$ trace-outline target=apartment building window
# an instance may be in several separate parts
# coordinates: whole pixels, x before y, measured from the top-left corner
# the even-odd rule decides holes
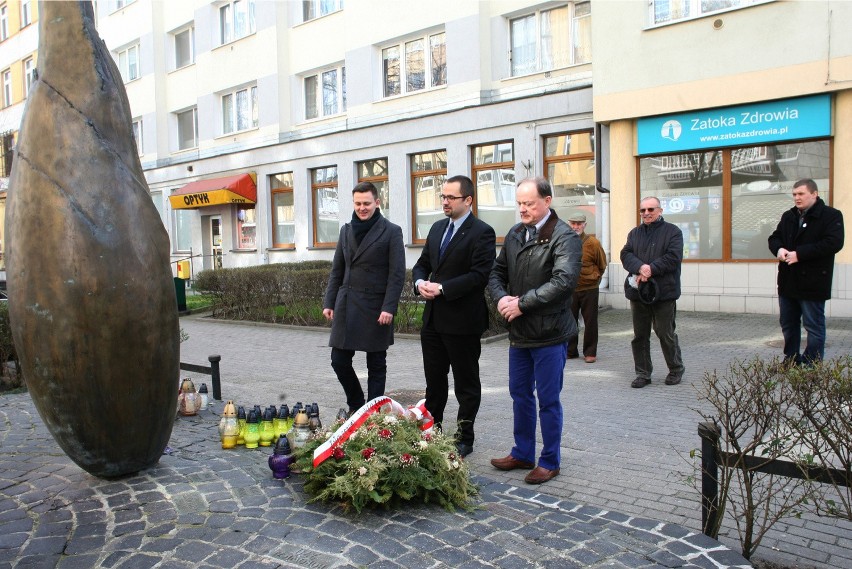
[[[4,177],[8,178],[11,174],[12,165],[14,154],[15,139],[13,131],[6,131],[0,135],[0,177]]]
[[[414,242],[420,243],[424,242],[433,223],[444,217],[442,205],[440,197],[443,184],[447,176],[447,156],[446,149],[418,154],[411,155],[411,185],[413,197],[415,225],[414,230]]]
[[[25,77],[24,86],[24,98],[28,97],[30,90],[35,79],[35,66],[33,58],[26,58],[23,63],[24,79]]]
[[[324,71],[304,78],[305,107],[305,116],[306,120],[338,114],[346,111],[346,80],[345,67],[340,67]]]
[[[757,4],[765,3],[771,0],[650,0],[649,5],[650,12],[649,16],[651,25],[663,24],[702,17],[713,14],[747,7]]]
[[[32,23],[31,17],[31,0],[21,0],[21,28],[24,28]]]
[[[236,225],[238,238],[237,243],[237,249],[252,250],[256,249],[256,212],[255,205],[245,205],[238,207],[236,214]]]
[[[399,44],[387,47],[382,50],[384,89],[384,97],[390,97],[445,85],[447,81],[446,68],[446,56],[445,33],[429,35]]]
[[[7,69],[2,72],[3,96],[3,106],[6,107],[10,106],[12,103],[12,85],[11,70]]]
[[[310,170],[312,204],[313,210],[314,246],[327,246],[337,244],[340,229],[339,220],[338,179],[337,166],[331,166]]]
[[[293,185],[293,172],[286,172],[270,176],[272,224],[272,239],[273,247],[278,248],[291,247],[295,245],[295,219]]]
[[[4,4],[0,8],[0,41],[4,41],[8,38],[9,34],[8,5]]]
[[[220,39],[220,44],[225,44],[255,33],[255,0],[234,0],[223,5],[219,9]]]
[[[475,188],[475,201],[476,215],[494,228],[499,241],[515,223],[516,202],[515,197],[515,167],[512,140],[472,147],[472,159],[473,167],[472,178]]]
[[[142,135],[143,137],[142,124],[142,119],[134,119],[132,122],[132,134],[136,145],[137,151],[140,156],[143,154]]]
[[[115,0],[115,10],[117,10],[121,9],[130,4],[136,1],[137,0]]]
[[[390,219],[390,195],[389,180],[388,161],[386,157],[381,159],[370,160],[357,163],[357,170],[358,182],[370,182],[377,188],[382,214],[385,218]]]
[[[117,52],[117,64],[122,77],[125,83],[138,79],[140,77],[139,62],[139,45],[137,44]]]
[[[639,159],[639,197],[655,196],[660,199],[665,220],[680,227],[684,238],[684,259],[713,260],[764,260],[776,262],[767,246],[767,239],[777,225],[782,213],[792,206],[792,185],[797,179],[810,178],[816,180],[821,198],[829,204],[832,192],[830,172],[831,144],[829,140],[817,140],[644,157]]]
[[[511,76],[517,76],[541,72],[591,61],[591,17],[590,2],[577,2],[547,10],[542,10],[510,20],[511,52]]]
[[[198,131],[197,108],[193,108],[180,112],[176,113],[177,122],[178,144],[178,150],[184,150],[198,147]]]
[[[190,27],[174,34],[175,69],[178,69],[194,63],[194,27]]]
[[[223,133],[225,134],[247,130],[258,126],[257,87],[252,85],[252,87],[238,90],[234,92],[223,95],[222,100]]]
[[[571,215],[578,212],[584,213],[587,218],[587,233],[594,234],[596,221],[595,206],[596,179],[594,145],[594,135],[592,131],[580,131],[549,136],[544,137],[544,157],[545,175],[552,185],[553,191],[552,207],[561,219],[566,219]]]
[[[308,21],[343,9],[343,0],[303,0],[302,4],[303,14],[303,21],[307,22]]]

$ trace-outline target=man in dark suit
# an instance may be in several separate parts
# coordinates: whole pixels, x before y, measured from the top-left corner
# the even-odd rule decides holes
[[[369,182],[361,182],[352,190],[354,209],[351,222],[344,225],[341,229],[323,302],[323,315],[332,322],[329,344],[332,348],[331,363],[345,392],[350,413],[365,404],[364,393],[352,364],[355,351],[366,351],[368,374],[368,400],[384,395],[386,376],[386,349],[393,344],[393,320],[405,280],[405,257],[401,228],[390,222],[381,215],[377,188]]]
[[[829,206],[819,197],[817,184],[811,179],[803,179],[794,183],[793,190],[794,207],[784,213],[776,229],[768,239],[769,248],[779,261],[777,278],[781,327],[784,338],[784,362],[791,365],[806,364],[823,359],[826,331],[824,308],[826,300],[830,299],[835,254],[843,247],[844,239],[843,217],[840,211]],[[806,350],[800,354],[801,328],[803,324],[808,334]]]
[[[481,402],[481,387],[478,362],[481,352],[480,338],[488,325],[488,313],[484,292],[496,253],[495,231],[488,225],[471,214],[474,188],[472,180],[465,176],[453,176],[443,185],[441,198],[444,214],[450,219],[437,221],[431,228],[421,255],[412,271],[416,292],[426,299],[421,337],[426,385],[426,406],[437,424],[441,424],[448,397],[448,372],[452,367],[455,395],[459,404],[456,443],[459,454],[464,457],[472,452],[474,440],[474,422]]]

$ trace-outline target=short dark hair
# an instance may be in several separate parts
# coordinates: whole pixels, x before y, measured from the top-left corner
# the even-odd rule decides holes
[[[516,186],[519,187],[525,183],[533,183],[536,187],[538,195],[542,198],[551,197],[553,194],[551,185],[547,179],[541,176],[536,176],[523,179]]]
[[[376,187],[370,182],[360,182],[353,188],[352,192],[353,196],[356,193],[364,193],[368,192],[372,193],[374,200],[378,198],[378,191]]]
[[[462,175],[456,175],[446,180],[446,184],[453,183],[459,183],[462,197],[472,197],[474,194],[474,185],[472,181],[469,177]]]
[[[792,185],[794,189],[801,186],[805,186],[809,190],[810,194],[818,191],[818,187],[816,183],[813,179],[807,178],[805,179],[801,179],[797,181]]]

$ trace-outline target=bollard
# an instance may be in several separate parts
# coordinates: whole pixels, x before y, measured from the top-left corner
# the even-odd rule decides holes
[[[716,539],[718,535],[718,513],[719,509],[718,498],[718,465],[716,450],[721,434],[719,427],[713,422],[703,422],[698,424],[698,433],[702,441],[701,448],[702,457],[701,462],[701,489],[702,495],[701,499],[702,511],[702,533]]]
[[[221,390],[219,363],[221,360],[221,355],[210,355],[208,359],[211,365],[211,379],[213,395],[213,398],[218,401],[222,401]]]

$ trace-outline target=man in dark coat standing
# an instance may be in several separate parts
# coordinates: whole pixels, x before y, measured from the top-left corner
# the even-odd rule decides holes
[[[823,359],[826,334],[824,309],[826,300],[830,299],[835,254],[842,248],[844,241],[844,230],[842,213],[826,204],[818,195],[818,185],[811,179],[802,179],[794,183],[792,194],[795,206],[783,214],[777,227],[768,239],[769,248],[779,261],[777,278],[781,327],[784,338],[785,364],[806,364]],[[802,323],[808,333],[806,350],[800,355],[801,329]]]
[[[420,257],[412,271],[416,292],[426,300],[421,338],[426,386],[426,406],[437,424],[441,424],[448,397],[448,372],[452,366],[455,396],[459,404],[456,443],[459,454],[464,457],[472,452],[474,441],[474,423],[481,400],[481,386],[478,361],[481,354],[480,337],[489,324],[484,292],[496,253],[496,240],[493,228],[471,214],[474,186],[470,178],[463,176],[453,176],[443,185],[441,199],[444,213],[450,221],[441,220],[433,224]]]
[[[368,401],[384,394],[386,377],[386,350],[393,342],[393,318],[396,312],[405,277],[405,257],[401,228],[381,216],[378,190],[369,181],[357,184],[353,190],[354,211],[351,222],[344,225],[341,229],[323,302],[323,315],[332,322],[329,344],[332,348],[331,363],[345,392],[350,413],[365,404],[364,393],[352,364],[355,351],[365,351],[368,371]]]

